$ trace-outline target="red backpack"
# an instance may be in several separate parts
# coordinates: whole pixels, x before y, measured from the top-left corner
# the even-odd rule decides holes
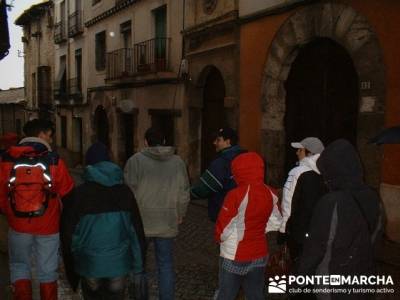
[[[15,163],[10,173],[8,184],[9,192],[8,191],[9,200],[15,216],[23,218],[38,217],[44,214],[48,206],[49,201],[53,195],[52,191],[52,180],[49,165],[44,157],[20,157]]]

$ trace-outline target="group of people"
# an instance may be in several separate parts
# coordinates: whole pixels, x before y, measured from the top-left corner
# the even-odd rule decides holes
[[[64,162],[51,147],[54,128],[52,122],[36,119],[25,123],[24,130],[25,137],[2,153],[0,165],[0,212],[6,215],[9,225],[9,256],[10,272],[14,300],[32,300],[31,267],[33,250],[42,300],[57,299],[57,285],[60,245],[67,277],[74,291],[80,284],[84,299],[124,299],[127,288],[134,299],[148,299],[148,289],[145,268],[146,250],[150,242],[154,244],[160,299],[175,299],[175,274],[173,260],[174,240],[185,217],[190,199],[208,199],[208,211],[210,220],[215,223],[214,237],[220,248],[219,281],[215,299],[224,300],[235,299],[241,286],[247,299],[252,300],[264,299],[265,271],[269,255],[266,231],[279,231],[278,243],[287,243],[295,266],[293,272],[300,274],[368,274],[373,272],[372,243],[380,227],[379,196],[364,183],[361,162],[354,147],[346,140],[337,140],[325,148],[319,139],[310,137],[292,145],[297,151],[299,163],[290,173],[283,189],[281,202],[276,190],[265,184],[265,164],[263,158],[255,152],[247,152],[239,146],[236,131],[228,127],[219,129],[215,136],[216,157],[197,182],[190,186],[186,165],[173,148],[165,145],[165,137],[160,130],[153,128],[147,130],[144,137],[145,149],[131,156],[123,169],[113,162],[108,148],[99,141],[91,145],[85,156],[85,166],[82,185],[75,186]]]

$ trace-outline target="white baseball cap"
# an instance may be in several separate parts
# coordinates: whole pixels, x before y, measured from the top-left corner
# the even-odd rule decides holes
[[[319,154],[324,150],[324,146],[323,144],[318,138],[314,137],[308,137],[299,142],[295,142],[291,143],[291,146],[294,148],[298,149],[303,148],[309,151],[314,154]]]

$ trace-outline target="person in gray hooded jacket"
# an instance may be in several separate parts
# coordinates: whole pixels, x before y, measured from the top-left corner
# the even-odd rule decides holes
[[[145,235],[148,241],[154,242],[159,278],[158,277],[160,299],[174,299],[175,275],[173,267],[173,238],[177,236],[178,232],[178,225],[181,224],[185,215],[190,198],[189,182],[185,162],[177,155],[175,155],[175,149],[172,147],[165,146],[165,136],[157,129],[151,128],[146,131],[145,138],[145,148],[140,152],[133,155],[127,162],[124,171],[125,182],[131,188],[135,195],[143,221]]]

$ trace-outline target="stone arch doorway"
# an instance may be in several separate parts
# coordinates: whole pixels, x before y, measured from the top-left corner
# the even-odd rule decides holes
[[[204,171],[215,157],[215,149],[213,145],[214,136],[213,135],[217,129],[225,125],[226,122],[225,117],[224,103],[225,93],[225,84],[221,73],[215,66],[207,66],[203,72],[204,76],[203,101],[201,129],[201,170]]]
[[[262,110],[261,143],[261,150],[267,161],[267,179],[270,184],[281,186],[287,175],[285,167],[286,138],[287,134],[285,124],[287,90],[285,84],[295,62],[303,47],[319,38],[327,38],[333,41],[345,49],[352,61],[358,77],[358,109],[356,119],[356,144],[365,168],[367,182],[377,187],[380,180],[381,155],[380,150],[367,144],[368,139],[376,133],[376,129],[384,126],[385,81],[385,71],[381,50],[377,36],[365,17],[361,15],[349,6],[332,2],[325,2],[307,6],[298,10],[284,22],[276,34],[269,48],[264,73],[261,102]]]
[[[101,142],[106,145],[108,146],[110,145],[109,140],[109,123],[107,114],[104,107],[100,105],[96,107],[95,114],[95,123],[96,137],[97,141]]]
[[[354,67],[353,62],[346,49],[336,42],[328,38],[317,38],[300,48],[297,56],[292,65],[287,79],[284,84],[286,95],[285,129],[286,137],[285,146],[286,150],[285,163],[286,173],[294,166],[297,159],[294,149],[289,146],[291,142],[300,140],[308,136],[314,136],[320,138],[325,145],[339,138],[345,138],[357,146],[357,122],[359,98],[358,93],[358,76]]]

